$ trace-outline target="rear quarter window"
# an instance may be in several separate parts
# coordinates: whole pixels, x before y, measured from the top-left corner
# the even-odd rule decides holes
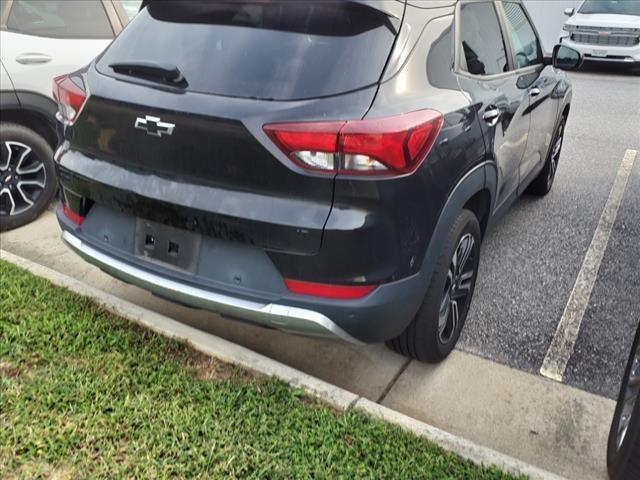
[[[157,1],[150,4],[138,14],[112,44],[99,61],[97,67],[101,73],[119,77],[108,65],[116,63],[142,61],[176,65],[187,80],[189,90],[219,95],[278,100],[292,100],[326,96],[353,91],[378,82],[396,36],[385,13],[365,5],[349,2],[294,2],[288,1],[215,3],[204,1]]]

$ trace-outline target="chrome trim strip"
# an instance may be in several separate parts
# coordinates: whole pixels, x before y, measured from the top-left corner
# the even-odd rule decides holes
[[[80,239],[67,231],[63,231],[62,240],[79,255],[89,262],[97,266],[110,275],[155,293],[163,297],[186,304],[271,327],[288,332],[312,336],[329,337],[337,337],[348,342],[358,344],[362,343],[350,335],[323,314],[311,310],[272,303],[267,304],[241,299],[190,286],[143,270],[109,256],[86,244]]]

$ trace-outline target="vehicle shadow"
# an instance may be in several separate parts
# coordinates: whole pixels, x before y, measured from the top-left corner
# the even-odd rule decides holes
[[[604,63],[585,60],[583,66],[575,73],[587,73],[599,75],[609,75],[636,76],[640,75],[640,70],[636,70],[630,65],[611,63]]]

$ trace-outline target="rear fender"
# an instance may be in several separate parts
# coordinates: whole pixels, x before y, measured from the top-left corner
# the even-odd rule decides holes
[[[407,278],[392,285],[402,286],[388,293],[384,287],[378,289],[380,294],[384,293],[388,295],[403,295],[400,301],[393,305],[393,313],[387,312],[380,314],[371,313],[367,332],[354,330],[347,324],[342,327],[356,337],[368,343],[391,339],[399,335],[409,326],[420,306],[429,287],[436,265],[448,236],[460,212],[472,197],[483,190],[488,190],[491,197],[491,205],[495,203],[495,189],[496,181],[495,164],[491,162],[483,162],[472,169],[460,180],[451,193],[442,209],[419,271],[416,275]],[[398,321],[392,322],[388,321],[391,314]],[[375,292],[371,297],[376,298]],[[490,214],[493,210],[491,206]]]
[[[472,169],[459,181],[448,198],[440,214],[421,266],[420,274],[423,284],[423,294],[426,294],[438,260],[451,229],[460,212],[471,198],[479,192],[486,188],[491,194],[491,212],[495,201],[496,181],[495,164],[491,162],[483,162]]]

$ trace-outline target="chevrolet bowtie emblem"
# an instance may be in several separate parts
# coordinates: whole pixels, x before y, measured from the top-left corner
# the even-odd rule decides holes
[[[171,123],[162,122],[160,118],[147,115],[143,118],[137,117],[134,125],[136,129],[144,130],[149,135],[159,137],[163,135],[172,135],[175,125]]]

